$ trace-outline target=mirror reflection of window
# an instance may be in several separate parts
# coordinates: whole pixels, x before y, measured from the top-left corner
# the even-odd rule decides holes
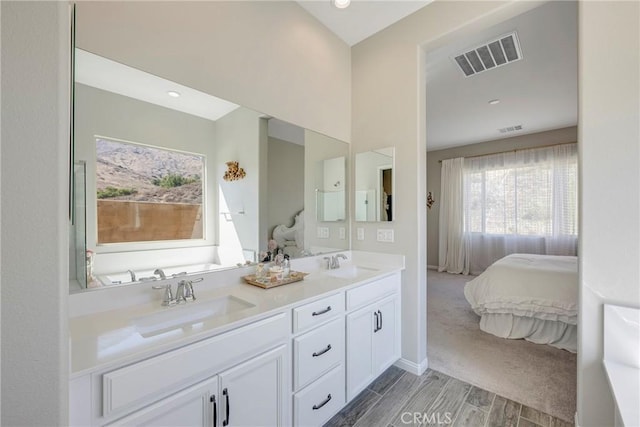
[[[203,239],[203,181],[205,160],[204,156],[96,137],[97,244],[195,239]]]
[[[381,221],[392,221],[392,168],[381,169],[381,184],[383,191],[382,204]]]
[[[317,162],[316,214],[316,219],[320,222],[329,222],[344,221],[346,217],[345,188],[345,179],[346,175],[345,168],[346,161],[344,156],[335,158],[325,159]]]
[[[394,190],[393,175],[394,147],[380,149],[356,154],[355,211],[355,220],[361,222],[387,222],[393,220],[393,194]]]

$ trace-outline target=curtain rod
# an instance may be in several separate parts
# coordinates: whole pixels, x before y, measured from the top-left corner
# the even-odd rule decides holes
[[[577,144],[577,142],[569,142],[571,143],[566,143],[552,144],[534,147],[517,149],[510,150],[477,155],[464,157],[465,159],[470,158],[474,158],[493,155],[497,154],[501,154],[520,151],[537,149],[546,148],[565,145]],[[438,160],[438,163],[442,163],[443,160]],[[446,160],[451,160],[449,159],[443,159]]]

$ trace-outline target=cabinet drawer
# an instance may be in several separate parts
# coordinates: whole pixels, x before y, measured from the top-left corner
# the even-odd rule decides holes
[[[278,343],[286,342],[288,332],[288,320],[286,314],[282,313],[205,340],[102,375],[103,401],[102,416],[131,411],[160,399],[180,389],[214,374],[220,369],[253,356]]]
[[[370,283],[357,287],[346,292],[347,310],[349,310],[360,307],[373,302],[393,293],[398,291],[400,283],[400,272]]]
[[[298,390],[314,380],[337,364],[342,364],[344,360],[345,330],[344,321],[342,317],[294,339],[294,389]]]
[[[313,302],[293,309],[293,334],[297,333],[324,322],[341,314],[344,313],[344,293],[338,293]]]
[[[294,426],[321,426],[343,407],[345,400],[344,365],[339,365],[304,390],[294,395]]]

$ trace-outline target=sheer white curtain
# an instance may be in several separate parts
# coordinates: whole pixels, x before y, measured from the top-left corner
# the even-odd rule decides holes
[[[463,207],[464,195],[464,158],[443,160],[441,174],[441,197],[439,216],[439,262],[438,271],[446,271],[450,273],[458,273],[469,274],[469,240],[464,231],[464,211]]]
[[[578,206],[577,201],[577,144],[569,144],[550,147],[517,151],[464,159],[464,194],[463,198],[464,222],[464,233],[470,240],[470,272],[479,273],[497,260],[509,254],[518,252],[527,253],[561,255],[577,255]]]

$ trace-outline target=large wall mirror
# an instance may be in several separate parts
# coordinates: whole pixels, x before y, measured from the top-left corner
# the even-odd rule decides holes
[[[74,93],[75,221],[70,231],[71,277],[76,279],[72,291],[157,280],[163,275],[168,277],[232,267],[258,260],[270,241],[275,240],[279,251],[297,257],[349,248],[346,206],[346,167],[349,150],[348,144],[285,122],[83,50],[76,48]],[[318,200],[319,176],[328,197]]]
[[[394,221],[394,173],[394,147],[385,148],[356,154],[355,159],[355,220],[361,222],[383,222]]]

